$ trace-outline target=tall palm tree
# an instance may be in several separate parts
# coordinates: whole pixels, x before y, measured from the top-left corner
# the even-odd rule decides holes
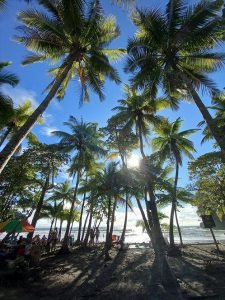
[[[187,137],[196,132],[196,129],[192,129],[183,131],[180,131],[182,120],[179,118],[174,121],[171,125],[170,123],[165,121],[163,126],[162,124],[160,128],[155,129],[159,136],[153,139],[152,142],[154,149],[159,150],[160,154],[163,159],[169,158],[173,162],[175,162],[175,175],[173,193],[171,212],[170,219],[170,245],[171,249],[175,248],[173,227],[174,221],[174,215],[176,210],[177,200],[177,187],[179,172],[179,166],[182,166],[182,154],[186,155],[189,159],[193,159],[192,152],[196,152],[194,148],[193,144]]]
[[[215,83],[206,74],[218,70],[224,65],[225,54],[216,52],[214,49],[224,41],[224,18],[220,17],[223,5],[223,1],[218,1],[202,0],[193,5],[188,5],[188,2],[181,0],[169,0],[165,11],[159,11],[161,9],[137,10],[133,17],[133,21],[137,27],[138,31],[135,38],[129,41],[128,46],[129,57],[126,66],[126,71],[133,73],[132,84],[137,87],[146,87],[150,93],[156,92],[158,86],[162,86],[165,93],[172,98],[188,98],[193,100],[199,109],[211,132],[222,151],[223,156],[225,161],[225,141],[223,132],[219,129],[216,123],[202,101],[198,93],[201,88],[208,91],[213,94],[218,92]]]
[[[154,273],[157,274],[157,279],[153,278],[152,280],[158,280],[165,283],[165,287],[168,284],[172,286],[176,291],[177,282],[168,264],[165,249],[165,243],[159,221],[154,188],[154,174],[149,169],[149,160],[144,151],[144,146],[143,137],[148,135],[149,129],[149,124],[156,126],[159,126],[162,122],[163,118],[155,115],[156,111],[169,106],[167,99],[155,99],[154,93],[148,95],[145,91],[142,95],[138,94],[137,90],[126,87],[127,91],[126,99],[119,101],[123,105],[113,108],[119,111],[115,118],[122,121],[128,127],[135,126],[136,131],[139,138],[140,147],[140,151],[143,158],[141,165],[146,174],[144,177],[146,193],[145,194],[145,200],[147,208],[148,223],[149,223],[151,230],[150,232],[155,254],[155,261],[154,266],[158,270]],[[170,105],[176,108],[176,101],[172,101]]]
[[[76,183],[75,185],[73,199],[70,210],[71,216],[68,220],[67,226],[64,238],[62,247],[62,251],[68,251],[68,239],[71,222],[77,196],[79,183],[82,176],[82,171],[88,168],[93,160],[92,158],[95,156],[104,155],[103,143],[101,139],[101,135],[97,128],[97,124],[93,123],[86,123],[81,120],[80,122],[74,117],[70,115],[69,121],[63,123],[71,129],[71,134],[63,131],[55,131],[52,133],[61,138],[59,146],[63,152],[72,153],[73,157],[71,166],[69,170],[71,174],[75,179],[76,176]]]
[[[81,95],[80,99],[81,103],[89,100],[88,88],[90,88],[99,96],[100,100],[104,100],[103,87],[106,78],[118,83],[120,82],[117,71],[111,65],[109,59],[116,59],[124,53],[124,49],[109,49],[108,46],[113,40],[119,36],[119,29],[115,22],[115,17],[105,17],[98,0],[89,2],[82,0],[78,1],[74,0],[59,0],[55,1],[45,0],[39,0],[39,4],[44,11],[30,8],[29,10],[20,12],[18,16],[19,21],[24,25],[18,27],[22,33],[17,39],[18,42],[23,44],[30,50],[35,53],[27,57],[22,64],[27,64],[49,60],[58,66],[50,70],[53,80],[47,88],[48,92],[47,96],[13,138],[2,151],[0,157],[0,173],[24,138],[28,133],[39,117],[46,109],[54,97],[63,98],[67,87],[71,79],[75,78],[81,89]]]
[[[27,120],[33,112],[34,110],[32,107],[32,102],[28,100],[22,104],[17,108],[15,108],[5,121],[4,127],[6,127],[6,128],[3,133],[0,142],[0,148],[5,141],[5,140],[10,138],[14,136],[19,129]],[[31,132],[29,132],[27,136],[27,138],[30,143],[38,141],[36,136]],[[39,117],[38,119],[38,123],[41,124],[43,123],[43,118]]]

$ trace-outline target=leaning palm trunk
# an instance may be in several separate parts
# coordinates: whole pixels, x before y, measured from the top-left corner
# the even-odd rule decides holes
[[[111,222],[109,234],[109,250],[112,246],[112,236],[114,225],[115,218],[115,214],[117,203],[117,199],[115,199],[113,205],[112,213]]]
[[[194,101],[201,113],[203,117],[206,122],[208,127],[211,132],[217,143],[221,149],[221,154],[223,162],[225,162],[225,142],[224,135],[221,131],[216,124],[214,120],[207,109],[197,93],[194,89],[191,84],[187,84],[192,97]]]
[[[43,206],[44,198],[46,194],[47,190],[49,186],[49,183],[50,173],[49,173],[46,178],[44,185],[42,189],[41,195],[36,208],[33,218],[31,223],[34,227],[35,228],[40,215],[41,210]],[[28,233],[27,237],[28,239],[32,239],[34,232],[35,231]]]
[[[55,82],[52,87],[48,94],[43,101],[37,108],[24,124],[13,137],[5,147],[0,154],[0,175],[7,163],[16,151],[24,139],[30,131],[38,119],[44,112],[56,94],[63,81],[71,68],[71,67],[73,63],[73,59],[72,59],[74,55],[71,53],[67,58],[64,64],[64,68],[61,74],[60,74],[56,77]]]
[[[109,236],[110,218],[111,212],[111,196],[109,196],[108,199],[108,209],[107,222],[106,235],[105,250],[105,260],[109,260],[110,259],[109,252],[110,241],[109,240],[110,237]]]
[[[126,193],[126,197],[125,202],[126,200],[125,207],[125,214],[124,223],[123,230],[121,236],[121,240],[120,238],[122,245],[123,245],[125,238],[125,234],[127,225],[128,209],[128,201],[129,197],[128,193]]]
[[[76,199],[78,188],[80,177],[80,173],[78,170],[77,175],[76,185],[75,186],[73,199],[72,204],[70,210],[70,212],[66,229],[61,250],[61,252],[67,252],[69,250],[68,247],[68,241],[70,229],[70,226],[71,224],[74,211],[75,203],[76,203]]]
[[[51,222],[51,224],[49,230],[48,237],[48,241],[50,238],[50,234],[52,230],[53,226],[53,225],[55,218],[53,218]]]
[[[86,234],[84,240],[84,246],[87,246],[89,237],[92,224],[93,214],[94,204],[94,200],[92,196],[90,206],[90,216],[88,225]]]
[[[59,230],[58,237],[59,242],[61,240],[61,236],[62,230],[63,219],[61,219],[60,222]]]
[[[137,197],[136,200],[141,214],[142,216],[143,222],[144,220],[145,227],[150,239],[152,240],[151,231],[149,225],[149,224],[145,215],[143,208],[139,199]]]
[[[86,198],[86,193],[84,193],[82,205],[81,210],[79,222],[78,233],[77,237],[76,244],[79,244],[81,239],[81,234],[82,222],[83,216],[84,206]]]
[[[90,213],[90,211],[88,211],[86,216],[83,228],[83,230],[81,240],[82,243],[84,241],[84,237],[87,223]]]

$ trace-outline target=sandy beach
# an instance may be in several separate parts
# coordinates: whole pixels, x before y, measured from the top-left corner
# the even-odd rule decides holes
[[[146,248],[134,248],[121,251],[117,249],[112,249],[110,253],[112,260],[106,263],[102,254],[102,247],[97,247],[85,249],[75,249],[71,254],[63,256],[54,255],[47,257],[43,257],[39,268],[31,269],[23,276],[8,275],[8,276],[1,276],[1,282],[0,299],[15,300],[20,299],[24,300],[49,299],[59,300],[82,299],[153,299],[149,292],[149,284],[151,276],[151,267],[154,257],[152,249]],[[169,257],[169,262],[177,276],[184,299],[225,299],[225,246],[220,244],[222,254],[218,255],[215,250],[215,245],[199,245],[187,245],[182,251],[182,256],[177,258]]]

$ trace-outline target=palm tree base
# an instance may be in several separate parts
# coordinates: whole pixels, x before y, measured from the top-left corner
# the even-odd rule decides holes
[[[58,255],[67,254],[71,253],[71,252],[68,247],[63,247],[58,251]]]
[[[108,255],[105,255],[104,261],[109,261],[113,259]]]
[[[174,257],[178,257],[182,256],[182,252],[180,248],[176,246],[169,246],[167,252],[167,256]]]

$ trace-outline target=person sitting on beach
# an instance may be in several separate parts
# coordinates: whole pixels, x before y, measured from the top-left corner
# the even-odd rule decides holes
[[[25,254],[25,239],[23,239],[23,236],[21,240],[20,238],[17,244],[17,256],[24,256]]]
[[[94,245],[94,241],[95,235],[94,230],[92,227],[90,230],[90,239],[89,243],[90,245]]]

